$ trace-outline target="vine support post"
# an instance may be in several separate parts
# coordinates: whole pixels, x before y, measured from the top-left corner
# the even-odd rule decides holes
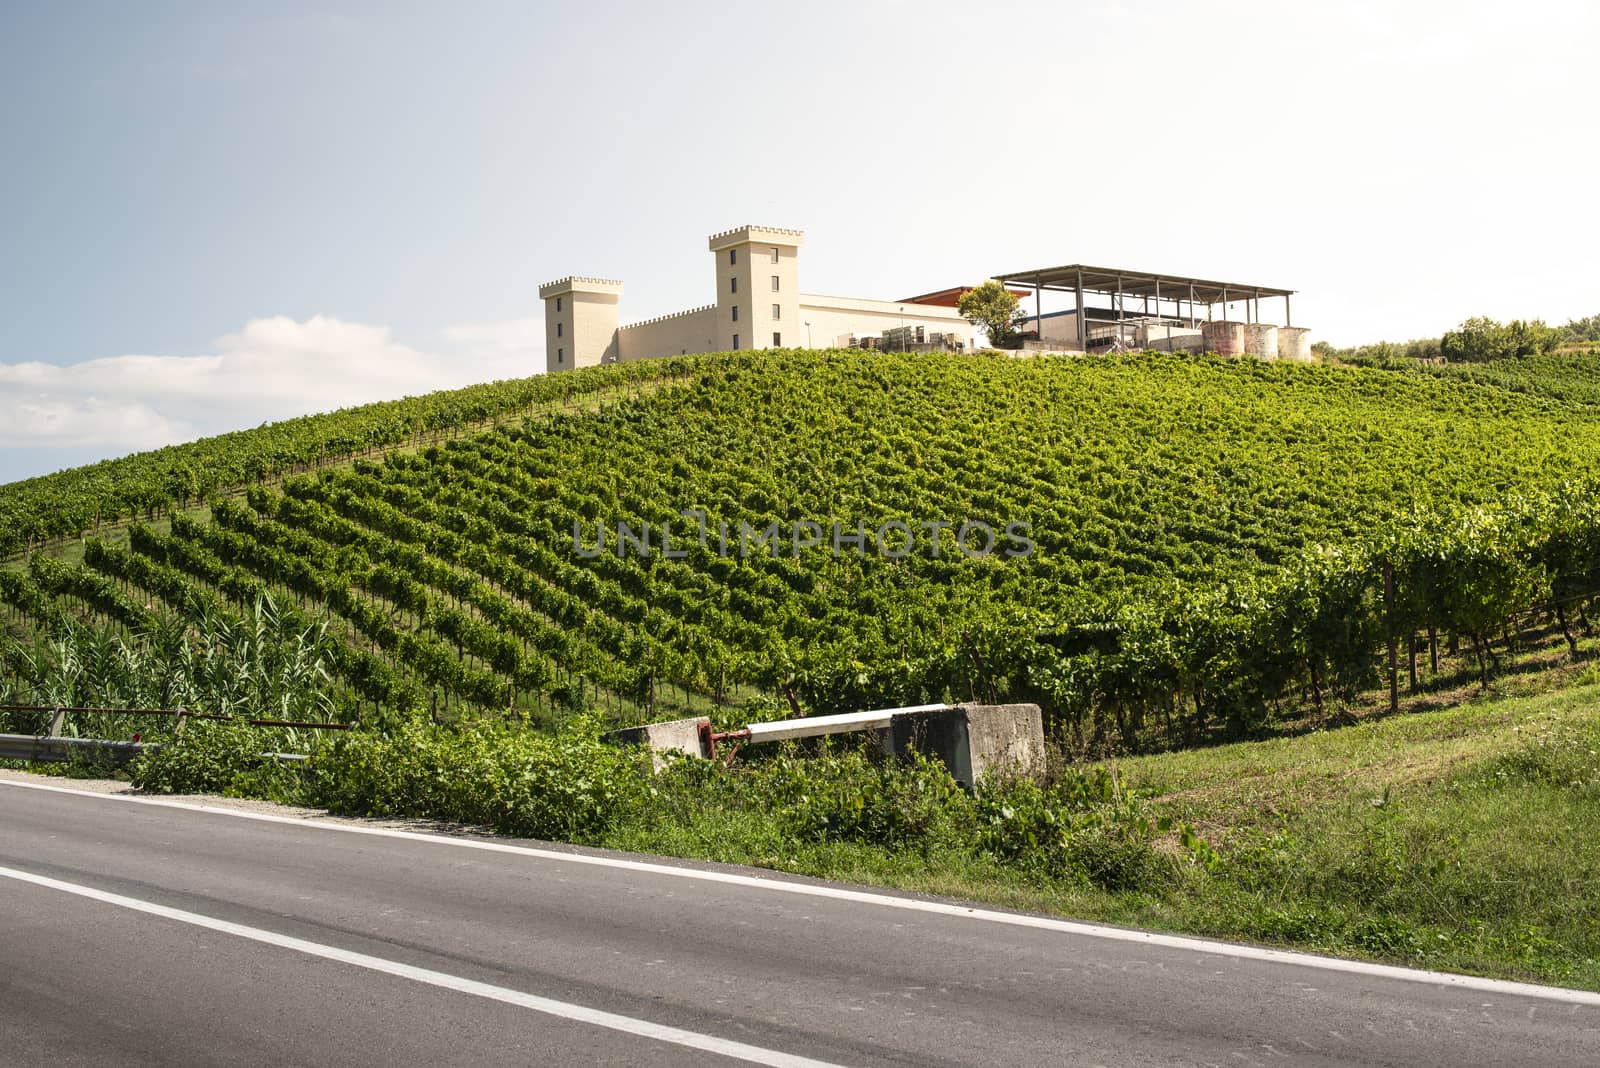
[[[1393,566],[1386,559],[1383,568],[1387,642],[1387,663],[1389,694],[1389,706],[1391,714],[1399,712],[1398,666],[1398,643],[1395,622],[1395,592]]]

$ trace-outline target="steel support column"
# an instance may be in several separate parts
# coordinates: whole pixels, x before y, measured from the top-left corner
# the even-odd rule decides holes
[[[1036,322],[1036,337],[1042,349],[1043,341],[1042,294],[1042,276],[1036,274],[1035,281]]]
[[[1087,332],[1086,328],[1082,270],[1076,272],[1076,309],[1078,344],[1079,350],[1087,353]]]

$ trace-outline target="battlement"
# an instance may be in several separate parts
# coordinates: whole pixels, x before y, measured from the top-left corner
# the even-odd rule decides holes
[[[711,235],[708,240],[710,251],[716,251],[734,245],[746,243],[763,243],[797,248],[804,240],[804,232],[799,230],[770,227],[749,224]]]
[[[626,324],[618,328],[622,330],[629,330],[639,328],[696,315],[716,310],[716,305],[705,305],[687,310],[660,316],[634,323]]]
[[[580,276],[568,276],[540,285],[539,290],[540,299],[545,299],[571,292],[620,295],[624,286],[623,281]]]

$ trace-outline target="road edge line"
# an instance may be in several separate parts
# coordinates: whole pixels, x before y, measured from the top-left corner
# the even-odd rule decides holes
[[[287,935],[263,928],[253,927],[0,865],[0,878],[28,884],[298,953],[526,1009],[547,1015],[774,1068],[842,1068],[835,1064],[554,999]]]
[[[524,856],[536,859],[624,870],[851,902],[1107,940],[1392,979],[1422,984],[1599,1007],[1600,993],[1545,985],[1428,970],[1251,945],[1021,913],[1017,913],[776,878],[699,869],[658,862],[636,860],[341,822],[342,818],[304,817],[255,812],[158,798],[80,790],[0,777],[0,785],[76,796],[235,817],[254,821],[397,839]]]

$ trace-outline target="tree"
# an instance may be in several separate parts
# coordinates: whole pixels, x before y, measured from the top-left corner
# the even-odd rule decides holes
[[[1564,329],[1548,327],[1542,320],[1516,320],[1504,325],[1485,317],[1474,317],[1464,321],[1457,330],[1446,333],[1441,340],[1441,353],[1452,362],[1491,360],[1524,357],[1549,353],[1569,337]]]
[[[958,301],[958,310],[963,317],[986,331],[991,345],[996,348],[1011,348],[1019,341],[1019,328],[1024,319],[1024,313],[1019,309],[1017,298],[998,281],[990,280],[964,292]]]
[[[1509,355],[1510,339],[1505,328],[1495,320],[1484,317],[1474,317],[1466,320],[1454,331],[1447,332],[1442,339],[1442,348],[1444,356],[1453,362],[1497,359]]]
[[[1570,320],[1565,329],[1574,339],[1584,341],[1600,341],[1600,313],[1583,319]]]

